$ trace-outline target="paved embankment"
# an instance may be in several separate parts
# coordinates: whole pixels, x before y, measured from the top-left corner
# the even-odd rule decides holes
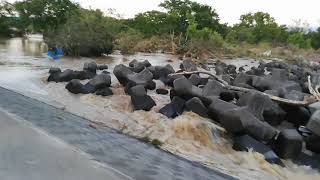
[[[7,114],[4,110],[0,109],[0,180],[20,180],[24,179],[37,180],[86,180],[90,179],[99,180],[111,179],[118,180],[123,180],[130,179],[118,171],[100,163],[93,161],[90,156],[82,152],[54,137],[47,134],[41,130],[33,126],[29,123],[13,115]]]
[[[170,180],[171,179],[180,180],[197,179],[195,180],[210,179],[233,179],[233,178],[213,170],[170,154],[128,136],[119,133],[113,130],[107,128],[101,129],[97,129],[89,127],[89,122],[85,119],[49,105],[0,87],[0,108],[1,108],[13,114],[30,123],[34,126],[55,137],[91,155],[95,160],[111,167],[134,179],[140,180],[155,179],[164,180],[162,179]]]

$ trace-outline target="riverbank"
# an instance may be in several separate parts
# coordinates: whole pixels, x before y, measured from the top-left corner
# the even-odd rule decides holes
[[[250,44],[245,42],[236,44],[225,43],[222,47],[209,50],[204,47],[199,47],[195,50],[190,49],[185,52],[182,52],[177,49],[175,45],[169,46],[171,43],[169,37],[150,37],[152,38],[140,40],[136,43],[131,45],[130,47],[125,47],[131,50],[126,50],[123,52],[131,52],[133,55],[135,51],[136,52],[154,53],[159,52],[171,54],[174,54],[181,57],[186,56],[191,57],[199,62],[204,62],[208,59],[214,59],[227,60],[241,58],[250,58],[258,60],[269,59],[280,59],[288,61],[314,61],[320,63],[320,50],[308,49],[303,49],[290,45],[273,45],[270,43],[264,43]],[[123,47],[117,47],[121,51]]]

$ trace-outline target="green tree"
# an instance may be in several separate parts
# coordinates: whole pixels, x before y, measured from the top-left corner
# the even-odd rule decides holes
[[[102,53],[109,54],[113,51],[113,37],[106,28],[106,20],[103,14],[100,10],[83,10],[79,14],[71,16],[64,25],[62,25],[56,30],[50,32],[46,40],[49,46],[53,46],[62,47],[66,55],[77,56],[83,56],[87,57],[94,56],[101,56]]]
[[[309,38],[311,41],[311,46],[315,49],[319,49],[320,47],[320,27],[316,30],[318,31],[310,32],[306,35],[308,39]]]
[[[280,26],[276,23],[274,18],[269,15],[271,14],[260,12],[256,12],[258,13],[249,13],[241,16],[240,19],[240,23],[235,25],[230,32],[231,34],[227,35],[229,39],[233,39],[237,41],[245,41],[251,43],[256,43],[264,41],[267,42],[271,42],[275,43],[280,42],[285,42],[286,38],[281,37],[286,34],[286,27],[284,26]]]
[[[36,32],[46,32],[49,30],[56,29],[60,25],[66,23],[69,15],[79,8],[79,6],[69,0],[22,0],[24,1],[19,1],[14,4],[16,10],[23,23],[24,27],[32,27],[31,29]]]
[[[105,30],[113,36],[115,37],[122,32],[127,31],[129,27],[128,26],[125,19],[119,19],[112,17],[104,16],[106,17],[103,17],[104,24]]]
[[[226,29],[226,26],[219,23],[219,17],[215,10],[210,6],[201,4],[188,0],[165,0],[164,2],[160,4],[160,7],[162,7],[167,10],[170,15],[176,18],[177,22],[177,26],[175,30],[175,32],[181,33],[186,33],[187,29],[189,25],[189,21],[188,20],[190,15],[192,15],[195,19],[196,24],[197,22],[197,27],[198,29],[202,29],[206,27],[222,34],[225,34]]]
[[[10,29],[12,25],[13,8],[11,4],[5,1],[1,1],[0,4],[0,36],[9,36],[11,32]]]
[[[135,18],[131,21],[130,26],[144,34],[144,35],[149,36],[155,35],[168,34],[177,29],[178,22],[176,17],[167,13],[156,11],[149,11],[147,12],[138,14]]]

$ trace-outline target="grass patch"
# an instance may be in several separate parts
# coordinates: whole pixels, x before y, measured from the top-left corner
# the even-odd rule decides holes
[[[157,147],[159,147],[163,145],[163,141],[162,143],[161,141],[157,139],[153,139],[151,142],[151,144]]]
[[[153,141],[150,137],[146,136],[142,137],[144,138],[140,138],[141,141],[146,143],[151,144],[156,147],[158,148],[162,146],[163,145],[163,141],[162,143],[161,141],[157,139],[153,139]]]

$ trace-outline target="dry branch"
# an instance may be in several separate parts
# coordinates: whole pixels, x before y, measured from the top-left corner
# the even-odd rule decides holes
[[[308,87],[311,94],[319,101],[320,101],[320,93],[319,91],[320,85],[316,85],[315,89],[314,87],[313,89],[311,81],[311,76],[308,76]]]
[[[298,101],[282,98],[261,92],[260,91],[258,92],[266,96],[267,96],[274,101],[284,104],[290,105],[293,106],[307,106],[316,102],[317,102],[319,97],[319,93],[316,97],[314,94],[309,98],[307,98],[303,101]],[[170,76],[175,75],[185,75],[200,74],[204,74],[208,75],[212,78],[216,79],[221,85],[227,89],[237,91],[243,92],[245,93],[250,91],[253,89],[248,89],[246,88],[229,85],[228,83],[217,76],[209,72],[203,71],[195,71],[191,72],[182,72],[178,73],[170,74]]]

